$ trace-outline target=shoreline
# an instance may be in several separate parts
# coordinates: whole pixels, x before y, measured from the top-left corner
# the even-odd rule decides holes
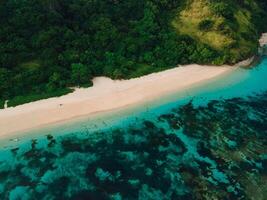
[[[7,107],[5,103],[5,109],[0,109],[0,139],[5,139],[14,137],[30,131],[43,128],[65,122],[77,119],[85,116],[90,117],[99,114],[117,113],[116,111],[129,109],[129,108],[155,101],[157,99],[164,98],[173,93],[184,92],[188,89],[204,85],[209,81],[211,81],[230,73],[239,68],[247,68],[254,64],[256,56],[255,56],[231,66],[227,65],[218,66],[193,64],[187,65],[178,65],[178,67],[164,71],[151,74],[137,78],[126,80],[115,80],[105,77],[97,77],[93,79],[93,87],[87,88],[78,88],[73,92],[63,96],[40,100],[15,107]],[[267,43],[267,33],[263,33],[259,41],[260,46],[265,46]]]
[[[262,33],[260,40],[259,38],[259,43],[260,47],[265,47],[263,46],[267,45],[267,33]]]
[[[46,99],[25,104],[20,106],[7,108],[0,111],[0,138],[9,138],[20,133],[52,125],[66,121],[74,120],[84,116],[91,116],[108,113],[138,105],[147,103],[154,100],[168,95],[175,92],[182,92],[186,89],[204,84],[206,82],[217,78],[232,72],[244,63],[248,64],[251,60],[251,58],[237,65],[233,66],[201,66],[196,64],[181,66],[161,72],[155,73],[138,78],[127,80],[114,80],[104,77],[98,77],[93,79],[93,87],[82,89],[77,89],[72,93],[59,97]]]

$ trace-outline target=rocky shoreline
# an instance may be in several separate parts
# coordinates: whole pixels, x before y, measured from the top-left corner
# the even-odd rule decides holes
[[[259,46],[260,44],[259,48],[259,52],[258,50],[259,53],[259,56],[267,56],[267,33],[263,33],[259,41]]]

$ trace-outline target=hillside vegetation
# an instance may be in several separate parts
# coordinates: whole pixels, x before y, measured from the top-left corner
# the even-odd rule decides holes
[[[231,64],[253,55],[257,49],[259,35],[266,27],[267,3],[263,0],[145,0],[141,1],[127,0],[45,0],[41,1],[35,0],[16,1],[12,0],[0,1],[0,101],[10,98],[10,104],[15,105],[38,99],[65,94],[71,90],[65,89],[72,86],[91,86],[90,79],[95,76],[104,75],[115,79],[135,77],[183,64],[193,63],[206,64]]]
[[[265,24],[256,24],[265,20],[263,19],[259,19],[260,13],[264,16],[261,4],[251,0],[249,1],[222,1],[200,0],[190,0],[185,3],[181,12],[179,12],[172,22],[178,33],[188,35],[197,41],[208,45],[212,48],[220,52],[224,56],[213,60],[213,64],[235,63],[252,55],[257,49],[258,44],[257,43],[258,37],[261,27],[257,27]],[[260,22],[254,23],[257,19]]]

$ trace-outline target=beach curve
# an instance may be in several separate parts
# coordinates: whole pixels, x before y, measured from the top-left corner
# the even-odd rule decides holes
[[[13,134],[43,126],[72,119],[83,116],[89,116],[98,113],[104,113],[131,106],[148,102],[154,99],[160,98],[171,93],[182,91],[188,88],[203,84],[208,81],[217,78],[233,71],[239,66],[250,63],[252,59],[249,59],[234,66],[202,66],[195,64],[181,66],[161,72],[155,73],[138,78],[127,80],[114,80],[104,77],[98,77],[93,79],[94,86],[90,88],[78,88],[72,93],[59,97],[42,100],[25,104],[20,106],[7,108],[0,111],[0,138],[12,137]]]

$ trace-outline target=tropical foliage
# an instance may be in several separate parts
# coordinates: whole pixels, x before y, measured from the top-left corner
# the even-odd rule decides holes
[[[22,1],[6,0],[0,2],[0,99],[12,99],[19,95],[21,99],[26,98],[28,103],[30,97],[46,97],[48,93],[55,95],[62,94],[62,89],[72,86],[91,86],[90,79],[95,76],[104,75],[113,78],[130,78],[172,67],[178,64],[197,63],[204,63],[219,64],[236,62],[255,53],[257,46],[257,38],[264,27],[266,4],[264,0],[150,0],[137,1],[133,0],[52,0],[26,0]]]

